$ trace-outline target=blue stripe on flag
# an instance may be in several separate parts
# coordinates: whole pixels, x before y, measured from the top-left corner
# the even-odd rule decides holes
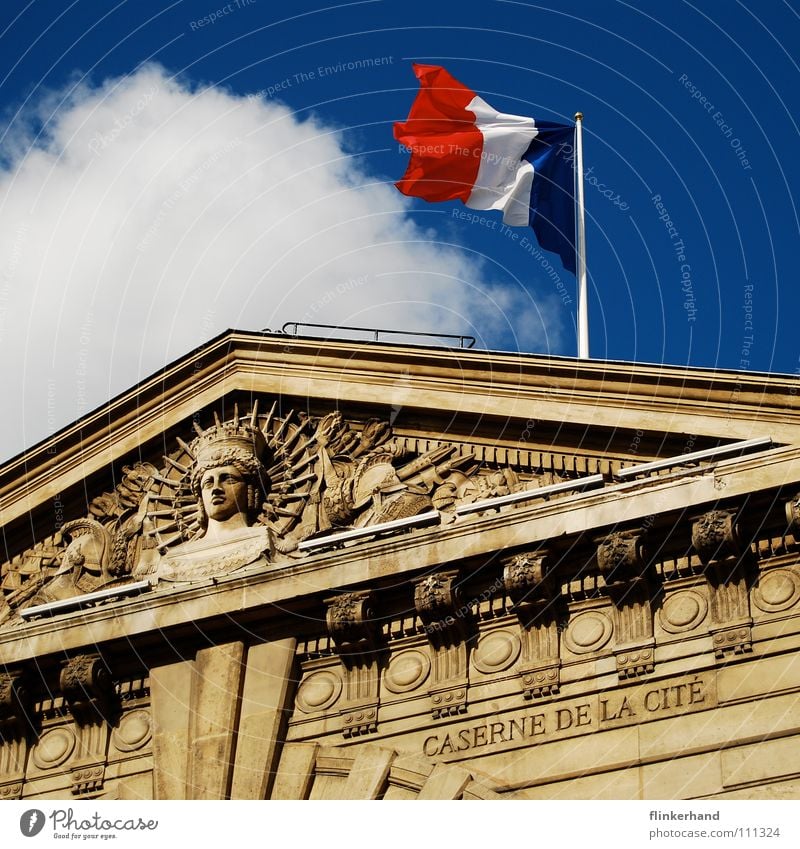
[[[574,127],[553,123],[536,121],[539,133],[522,157],[534,166],[534,178],[531,191],[529,223],[536,235],[539,245],[544,249],[558,254],[561,258],[564,268],[576,274],[574,173],[573,169],[574,153]]]

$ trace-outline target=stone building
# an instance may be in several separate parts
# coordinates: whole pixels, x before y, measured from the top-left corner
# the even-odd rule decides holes
[[[202,799],[797,798],[800,767],[800,567],[800,418],[795,378],[422,347],[302,339],[230,331],[0,468],[0,506],[4,544],[0,606],[0,798]]]

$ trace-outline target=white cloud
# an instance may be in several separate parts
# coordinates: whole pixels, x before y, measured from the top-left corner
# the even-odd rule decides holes
[[[504,334],[516,333],[522,350],[560,350],[560,301],[549,293],[533,301],[511,288],[493,285],[487,267],[471,254],[439,244],[408,217],[406,200],[390,185],[379,181],[345,151],[340,133],[317,119],[298,120],[285,106],[214,89],[192,89],[152,65],[96,88],[80,86],[69,94],[52,92],[14,124],[3,142],[7,160],[0,172],[0,348],[4,357],[1,392],[6,404],[0,454],[4,458],[38,441],[224,329],[278,328],[287,320],[475,334],[483,345],[496,345]]]

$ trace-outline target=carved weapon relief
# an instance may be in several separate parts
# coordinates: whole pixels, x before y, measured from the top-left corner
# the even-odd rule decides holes
[[[146,521],[147,497],[156,469],[147,462],[123,467],[123,478],[113,492],[101,494],[90,502],[88,516],[64,523],[54,535],[43,540],[2,566],[0,605],[0,624],[10,618],[18,608],[57,600],[90,592],[128,580],[137,562],[147,554],[146,549],[152,544],[142,532]]]

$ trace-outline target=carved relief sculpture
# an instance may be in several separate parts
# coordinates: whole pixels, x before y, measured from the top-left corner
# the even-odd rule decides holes
[[[217,415],[215,425],[205,430],[196,427],[198,436],[185,450],[191,459],[191,466],[173,465],[183,474],[172,505],[179,534],[190,536],[186,541],[167,549],[158,566],[158,579],[182,581],[216,577],[236,570],[266,555],[271,556],[273,548],[270,528],[256,520],[269,495],[270,481],[264,463],[268,456],[266,439],[258,426],[256,407],[249,422],[240,421],[237,410],[231,423],[222,423]]]
[[[357,431],[337,412],[315,419],[292,412],[276,415],[276,404],[264,415],[255,403],[250,414],[240,419],[237,406],[228,421],[214,413],[214,424],[204,429],[194,422],[195,438],[189,444],[178,437],[178,449],[165,458],[163,468],[140,462],[124,468],[120,485],[92,501],[87,516],[66,522],[57,534],[3,566],[0,624],[13,616],[19,607],[43,604],[147,577],[170,584],[218,578],[250,566],[280,565],[302,556],[297,543],[343,530],[382,524],[436,509],[446,522],[455,520],[454,506],[521,490],[538,481],[532,474],[524,480],[511,468],[481,468],[470,453],[447,443],[421,453],[408,450],[403,440],[394,439],[389,423],[371,418]]]

